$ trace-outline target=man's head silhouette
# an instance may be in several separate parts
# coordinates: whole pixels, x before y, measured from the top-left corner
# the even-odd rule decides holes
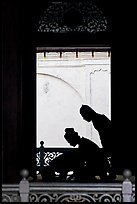
[[[74,128],[67,128],[65,129],[65,133],[64,137],[70,145],[75,147],[78,143],[80,138],[80,137],[77,132],[75,132]]]
[[[90,107],[87,105],[82,105],[80,108],[80,113],[84,120],[88,121],[89,123],[91,121],[93,116],[94,116],[96,112]]]

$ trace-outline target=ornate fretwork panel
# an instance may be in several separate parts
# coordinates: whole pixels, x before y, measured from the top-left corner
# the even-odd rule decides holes
[[[49,165],[49,163],[57,157],[63,153],[57,152],[53,152],[55,151],[51,152],[44,152],[44,164],[43,165],[44,167]],[[40,153],[39,151],[36,155],[36,160],[37,164],[36,164],[38,168],[40,165]]]
[[[41,168],[49,166],[50,162],[52,161],[60,155],[64,153],[73,149],[74,152],[74,149],[72,148],[37,148],[36,159],[36,164],[38,171]]]
[[[85,193],[77,194],[73,193],[67,194],[68,193],[56,194],[57,193],[52,194],[48,194],[44,193],[46,194],[31,194],[30,197],[30,202],[122,202],[122,198],[121,194],[106,194],[108,193],[102,194],[84,194]]]
[[[20,202],[20,197],[18,193],[17,194],[13,193],[3,193],[2,196],[2,202]]]
[[[40,18],[38,25],[38,32],[48,32],[58,33],[79,32],[84,32],[95,33],[105,31],[107,30],[107,20],[100,8],[98,8],[92,1],[90,2],[52,2],[49,6],[44,12],[42,16]]]

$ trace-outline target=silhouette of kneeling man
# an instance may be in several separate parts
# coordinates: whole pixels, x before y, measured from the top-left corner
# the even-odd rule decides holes
[[[91,182],[96,180],[96,176],[100,176],[100,178],[104,181],[106,180],[107,176],[108,162],[104,155],[103,148],[99,148],[95,143],[88,139],[83,137],[80,137],[77,132],[75,132],[73,128],[66,128],[64,137],[69,144],[74,147],[78,144],[78,148],[74,148],[74,150],[67,151],[67,152],[61,155],[55,159],[50,163],[49,167],[46,168],[42,176],[44,181],[45,180],[52,181],[56,180],[55,177],[55,172],[59,172],[59,176],[58,181],[67,181],[72,180],[80,182]],[[71,175],[68,179],[67,174],[69,171],[73,171],[73,175]]]

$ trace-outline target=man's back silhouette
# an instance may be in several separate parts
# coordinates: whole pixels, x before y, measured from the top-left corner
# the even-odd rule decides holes
[[[105,154],[107,158],[111,158],[111,164],[112,166],[112,162],[114,153],[114,141],[112,135],[112,129],[111,120],[104,115],[105,114],[100,114],[96,112],[90,107],[87,105],[82,105],[80,109],[80,113],[84,120],[88,121],[86,122],[90,122],[92,121],[94,128],[98,131],[100,138]],[[112,177],[114,176],[115,179],[115,175],[112,176]],[[112,171],[111,174],[113,174]]]

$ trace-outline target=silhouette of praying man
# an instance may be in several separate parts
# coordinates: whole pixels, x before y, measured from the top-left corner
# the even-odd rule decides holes
[[[113,150],[114,142],[112,137],[111,120],[104,115],[105,114],[100,114],[94,111],[90,106],[86,105],[82,105],[80,108],[80,113],[84,120],[86,120],[88,122],[92,121],[94,128],[98,131],[100,138],[105,154],[108,159],[110,163],[109,177],[113,179],[115,179],[116,176],[115,175],[113,167],[113,155],[114,151]]]
[[[103,151],[103,148],[99,148],[97,144],[96,144],[92,141],[86,138],[79,136],[77,132],[72,128],[66,128],[65,131],[64,137],[69,144],[74,147],[79,146],[76,148],[74,148],[60,155],[50,162],[49,166],[45,167],[45,169],[41,172],[42,178],[43,180],[48,181],[72,181],[70,180],[81,182],[92,182],[97,181],[96,176],[99,176],[102,181],[107,181],[108,177],[107,172],[109,164],[107,160]],[[74,173],[70,176],[67,176],[69,171],[71,171]],[[56,172],[60,173],[58,177],[56,177],[55,172]]]
[[[75,163],[77,168],[74,169],[74,175],[77,181],[94,181],[95,177],[96,176],[100,176],[100,177],[103,181],[106,180],[107,176],[108,162],[104,155],[103,150],[102,148],[99,148],[97,144],[86,138],[82,137],[80,137],[76,131],[72,128],[66,128],[64,137],[70,145],[76,147],[74,146],[78,145],[77,152],[77,158],[74,159],[76,159],[75,162],[72,156],[72,159],[74,163]]]

